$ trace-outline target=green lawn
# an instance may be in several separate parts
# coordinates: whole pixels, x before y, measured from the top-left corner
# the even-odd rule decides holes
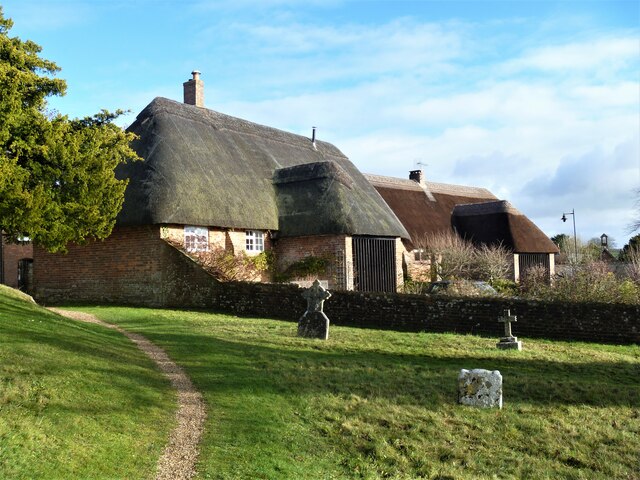
[[[84,309],[131,331],[140,333],[167,350],[170,356],[184,367],[203,394],[210,410],[199,464],[199,478],[241,479],[418,478],[460,479],[505,478],[640,479],[640,347],[525,340],[524,352],[496,350],[496,339],[468,336],[405,333],[333,327],[329,342],[296,338],[295,323],[183,311],[96,307]],[[456,379],[460,368],[500,369],[504,378],[504,409],[483,410],[456,405]],[[74,327],[116,344],[115,334],[92,327]]]
[[[155,370],[151,361],[121,334],[106,328],[65,319],[28,302],[14,291],[0,285],[0,479],[153,479],[157,461],[175,421],[175,396],[168,382]]]

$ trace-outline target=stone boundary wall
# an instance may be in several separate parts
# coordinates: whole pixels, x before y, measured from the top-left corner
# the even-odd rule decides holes
[[[357,292],[332,292],[332,297],[325,302],[325,312],[334,325],[350,326],[404,331],[451,332],[466,334],[480,334],[498,337],[504,334],[504,324],[497,322],[506,307],[519,318],[512,326],[515,335],[526,341],[526,337],[600,342],[617,344],[640,343],[640,308],[636,306],[600,304],[579,304],[481,298],[459,298],[396,294],[361,293]],[[289,320],[297,320],[305,310],[305,303],[301,297],[302,289],[286,285],[262,284],[223,284],[207,307],[220,311],[242,315],[252,315]]]
[[[407,331],[448,332],[489,335],[498,338],[504,333],[504,324],[497,321],[507,307],[519,318],[512,326],[514,334],[525,341],[527,337],[623,344],[640,343],[640,306],[615,304],[543,302],[513,299],[467,298],[401,294],[333,291],[331,298],[326,301],[324,311],[334,325]],[[297,321],[307,307],[302,295],[303,290],[296,285],[230,282],[221,284],[209,277],[187,257],[174,258],[176,267],[172,290],[176,295],[169,294],[165,297],[167,306],[178,307],[197,307],[246,316],[256,316]]]
[[[489,335],[498,338],[504,333],[504,325],[497,321],[507,307],[519,318],[512,326],[514,335],[525,341],[529,338],[587,341],[619,344],[640,343],[640,306],[587,303],[555,303],[510,299],[464,298],[401,294],[332,291],[332,297],[325,302],[325,312],[334,325],[407,331],[448,332]],[[127,296],[104,285],[100,293],[78,282],[71,292],[68,288],[37,288],[37,300],[49,303],[90,302],[129,304],[143,306],[186,308],[201,308],[244,316],[255,316],[297,321],[304,312],[306,303],[301,295],[303,291],[298,285],[231,282],[222,284],[211,277],[187,256],[164,242],[153,238],[151,253],[161,260],[152,274],[145,272],[149,286],[144,289],[139,274],[128,280]],[[131,291],[146,294],[134,296]]]

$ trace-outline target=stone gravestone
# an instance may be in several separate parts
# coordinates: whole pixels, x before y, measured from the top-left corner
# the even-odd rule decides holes
[[[505,336],[500,338],[499,344],[498,342],[496,346],[500,349],[511,349],[522,350],[522,342],[512,335],[511,327],[511,323],[517,321],[517,316],[510,314],[510,310],[506,309],[503,316],[499,317],[498,321],[505,324]]]
[[[323,311],[323,304],[332,294],[322,286],[319,281],[316,279],[311,287],[303,292],[302,296],[307,300],[307,309],[299,320],[297,335],[302,337],[313,338],[318,338],[327,340],[329,336],[329,320]]]
[[[475,369],[471,370],[461,369],[458,378],[458,403],[466,405],[487,408],[497,407],[502,409],[502,377],[499,371],[492,371],[481,369]]]

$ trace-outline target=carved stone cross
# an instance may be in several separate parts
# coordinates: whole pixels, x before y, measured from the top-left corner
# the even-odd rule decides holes
[[[330,321],[323,311],[323,307],[324,301],[330,297],[331,293],[322,287],[318,279],[316,279],[311,287],[303,292],[302,295],[307,301],[307,309],[298,322],[298,336],[302,337],[323,339],[328,341],[329,335],[329,327]]]
[[[307,300],[307,312],[323,312],[323,307],[324,301],[331,297],[331,293],[324,288],[323,288],[318,279],[316,279],[311,287],[303,292],[302,296]]]
[[[511,349],[522,350],[522,342],[517,339],[517,337],[513,336],[511,328],[511,323],[517,321],[517,316],[511,314],[509,309],[505,309],[502,316],[498,318],[498,321],[505,324],[505,336],[501,338],[497,346],[498,348],[503,349]]]
[[[510,315],[510,308],[503,311],[503,316],[498,318],[498,321],[505,324],[505,338],[513,338],[511,327],[511,323],[517,321],[517,315]]]

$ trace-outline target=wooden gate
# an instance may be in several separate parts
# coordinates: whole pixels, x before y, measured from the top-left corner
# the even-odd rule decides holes
[[[519,253],[519,265],[520,279],[527,275],[528,270],[534,267],[540,267],[544,268],[546,272],[546,276],[547,280],[550,279],[550,263],[549,254],[529,254]]]
[[[383,292],[396,292],[396,264],[395,239],[391,238],[371,237],[353,237],[352,243],[354,274],[354,288],[356,291]]]
[[[26,292],[30,292],[32,287],[33,265],[33,259],[22,259],[18,261],[18,289]]]

